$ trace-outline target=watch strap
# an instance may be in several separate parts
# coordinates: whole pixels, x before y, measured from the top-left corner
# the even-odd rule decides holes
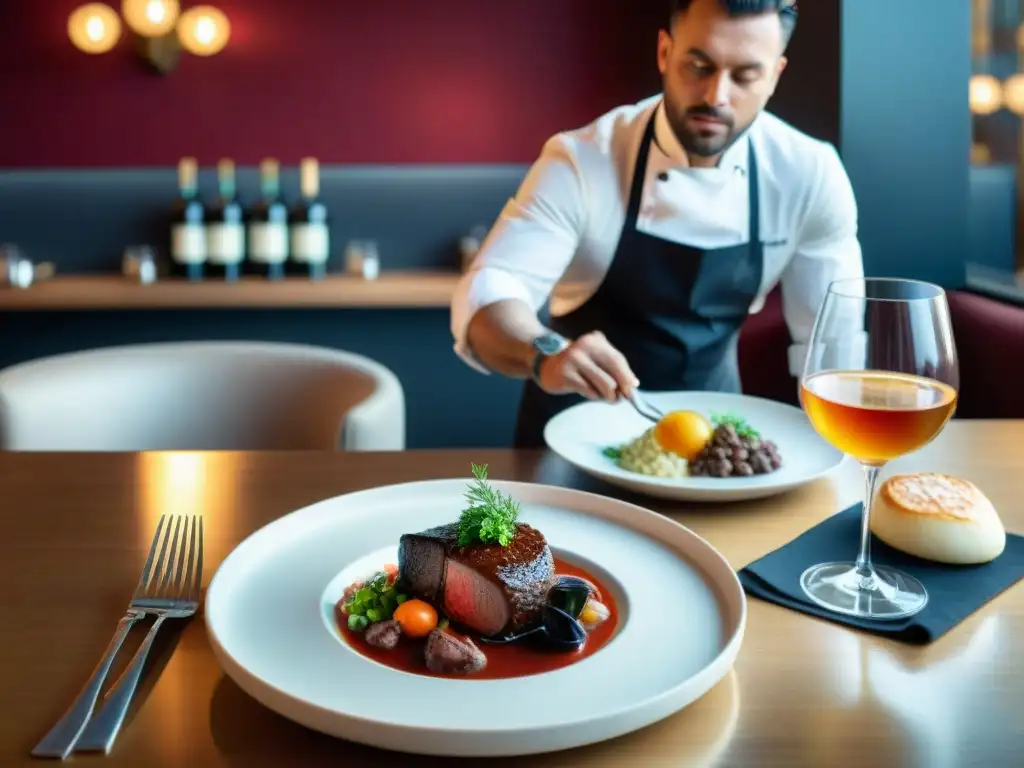
[[[546,358],[554,356],[565,350],[570,344],[569,340],[554,331],[549,331],[533,340],[532,345],[535,351],[531,366],[531,377],[534,382],[539,384],[541,366]]]
[[[537,351],[534,356],[531,366],[531,378],[536,384],[540,385],[540,368],[543,362],[548,356],[539,351]]]

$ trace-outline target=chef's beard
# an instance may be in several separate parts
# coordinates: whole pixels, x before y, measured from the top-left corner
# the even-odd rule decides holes
[[[706,105],[697,105],[684,110],[676,107],[666,94],[664,101],[666,116],[670,125],[683,148],[689,155],[706,158],[719,155],[727,149],[749,128],[749,123],[737,129],[733,115]],[[686,125],[687,118],[694,115],[704,116],[720,121],[726,128],[726,132],[716,131],[693,130]]]

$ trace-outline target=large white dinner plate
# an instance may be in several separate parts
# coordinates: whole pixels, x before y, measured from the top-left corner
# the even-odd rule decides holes
[[[442,480],[382,487],[326,500],[287,515],[252,534],[223,561],[208,588],[204,616],[214,652],[225,671],[244,691],[272,710],[307,727],[350,740],[397,751],[450,756],[513,756],[572,748],[626,734],[671,715],[701,697],[729,672],[741,645],[746,619],[746,599],[734,570],[716,550],[690,530],[649,510],[594,494],[548,486],[502,482],[493,485],[521,501],[521,520],[542,530],[557,555],[590,571],[609,588],[619,609],[619,626],[607,645],[582,661],[547,674],[500,680],[436,678],[399,671],[369,660],[347,645],[332,622],[332,612],[346,585],[395,560],[399,535],[455,520],[462,508],[468,480]]]
[[[793,489],[824,476],[843,461],[843,454],[820,438],[801,409],[780,402],[739,394],[696,392],[645,393],[645,399],[665,413],[676,410],[693,410],[709,416],[713,413],[732,413],[743,417],[767,439],[776,443],[783,461],[779,469],[771,473],[749,477],[722,478],[702,477],[666,478],[648,476],[621,468],[615,461],[602,453],[603,449],[628,443],[653,425],[625,401],[610,404],[602,402],[584,402],[558,414],[545,426],[544,437],[549,448],[582,471],[620,487],[651,496],[683,501],[726,502],[763,498]]]

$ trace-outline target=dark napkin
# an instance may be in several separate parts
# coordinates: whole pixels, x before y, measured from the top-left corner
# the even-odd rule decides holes
[[[785,545],[740,570],[739,577],[744,589],[753,596],[828,620],[912,644],[924,645],[938,639],[989,601],[1024,577],[1024,536],[1008,533],[1005,551],[991,563],[967,566],[944,565],[912,556],[890,547],[872,535],[871,561],[903,570],[918,579],[929,593],[929,601],[923,610],[905,619],[886,621],[860,619],[832,612],[815,604],[805,596],[800,586],[800,577],[807,568],[818,563],[855,560],[859,545],[862,505],[858,503],[826,520]]]

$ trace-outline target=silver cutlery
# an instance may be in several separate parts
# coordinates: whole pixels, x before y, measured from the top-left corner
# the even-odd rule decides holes
[[[197,612],[200,598],[203,569],[203,517],[176,517],[170,557],[162,574],[158,571],[153,577],[150,588],[143,597],[133,600],[132,608],[157,618],[127,668],[114,686],[106,695],[99,711],[91,720],[75,745],[75,750],[80,752],[93,751],[109,752],[123,723],[139,681],[149,652],[159,629],[166,619],[189,618]],[[167,537],[171,527],[169,523]]]
[[[637,412],[642,416],[654,422],[658,422],[664,417],[664,413],[649,403],[642,395],[639,390],[634,389],[624,398],[629,401]]]
[[[157,615],[157,621],[116,686],[110,692],[97,720],[95,738],[89,741],[96,744],[101,736],[108,749],[122,723],[157,628],[164,618],[175,618],[193,615],[197,609],[202,575],[202,519],[198,517],[198,535],[195,516],[161,515],[140,579],[125,615],[119,622],[115,634],[86,684],[67,711],[31,752],[32,756],[66,759],[78,743],[90,721],[101,689],[112,663],[132,626],[145,615]],[[187,570],[182,571],[185,561],[186,540],[188,544]],[[192,535],[188,537],[190,521]]]

